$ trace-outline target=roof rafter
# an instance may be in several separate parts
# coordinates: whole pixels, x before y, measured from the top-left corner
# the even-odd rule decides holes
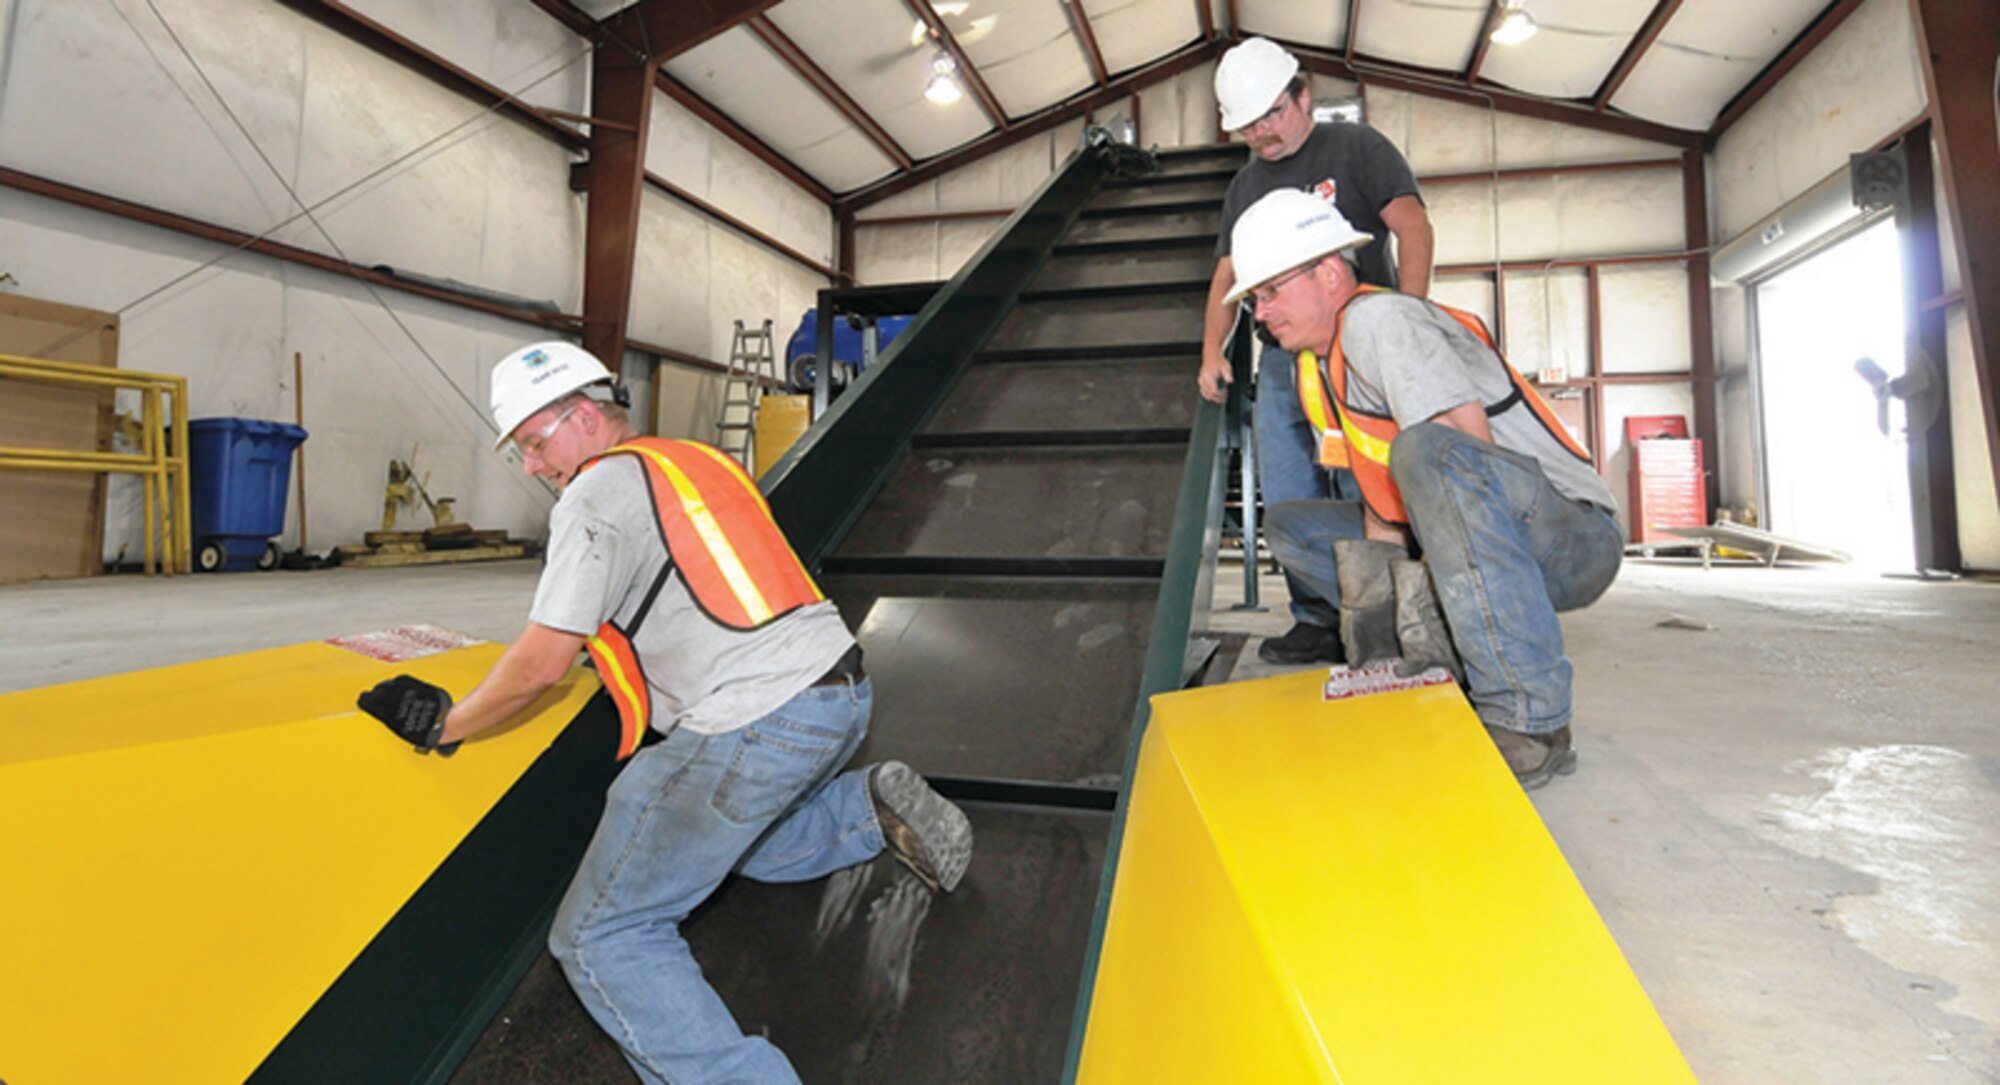
[[[1319,47],[1283,40],[1276,42],[1296,55],[1307,70],[1373,86],[1396,90],[1558,122],[1684,148],[1700,146],[1703,133],[1613,114],[1596,112],[1584,103],[1572,103],[1513,92],[1487,82],[1471,88],[1456,80],[1456,73],[1445,73],[1359,56],[1352,63]]]
[[[1499,0],[1492,0],[1477,39],[1473,56],[1460,80],[1469,86],[1477,84],[1480,71],[1492,44],[1492,35],[1503,15]],[[1350,62],[1354,59],[1354,53],[1350,50],[1344,54]]]
[[[1210,0],[1194,0],[1202,33],[1203,40],[1213,39],[1216,35],[1216,25],[1211,7]]]
[[[1647,51],[1658,39],[1684,0],[1658,0],[1654,9],[1593,96],[1592,105],[1594,110],[1601,112],[1606,109],[1610,100],[1634,70]]]
[[[961,76],[995,127],[1003,130],[1007,129],[1009,122],[1007,115],[960,45],[939,16],[929,0],[906,0],[908,7],[926,24],[931,34],[953,59]]]
[[[907,170],[914,164],[913,159],[886,131],[795,43],[764,15],[757,13],[746,20],[747,28],[775,51],[782,60],[853,126],[859,130],[900,169]]]
[[[610,38],[623,44],[637,56],[657,64],[696,47],[776,5],[780,0],[640,0],[601,21],[599,25]]]
[[[1083,51],[1092,71],[1096,83],[1100,88],[1108,84],[1108,71],[1088,16],[1082,6],[1081,0],[1061,0],[1072,21],[1072,24],[1083,47]]]
[[[1349,0],[1349,7],[1344,39],[1342,45],[1342,55],[1351,61],[1356,51],[1356,41],[1362,0]]]
[[[656,87],[706,123],[825,204],[831,205],[834,196],[829,188],[690,89],[661,69],[655,76]]]
[[[1074,97],[922,164],[905,174],[891,177],[845,195],[835,205],[836,215],[846,216],[1028,138],[1058,126],[1151,85],[1169,79],[1216,57],[1227,41],[1196,41],[1148,66],[1136,70],[1110,82],[1107,86]]]

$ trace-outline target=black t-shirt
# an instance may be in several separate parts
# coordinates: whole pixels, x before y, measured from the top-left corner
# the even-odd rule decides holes
[[[1230,256],[1231,233],[1240,214],[1264,195],[1286,187],[1332,196],[1337,209],[1357,229],[1374,235],[1374,241],[1356,251],[1361,282],[1393,288],[1397,286],[1397,273],[1389,252],[1389,233],[1379,213],[1391,201],[1406,194],[1421,197],[1414,175],[1402,154],[1381,133],[1363,124],[1335,122],[1317,124],[1298,152],[1274,162],[1254,157],[1233,179],[1225,195],[1216,257]]]

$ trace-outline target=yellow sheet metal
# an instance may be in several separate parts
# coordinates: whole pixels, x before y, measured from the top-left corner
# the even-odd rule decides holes
[[[310,644],[0,696],[0,1045],[0,1078],[16,1085],[69,1083],[242,1081],[596,691],[596,679],[579,668],[508,731],[461,748],[454,758],[418,755],[353,707],[357,692],[394,673],[409,672],[464,695],[500,655],[501,645],[481,644],[403,663],[385,664],[327,644]]]
[[[1343,1085],[1689,1083],[1694,1078],[1583,890],[1454,685],[1328,702],[1321,700],[1322,671],[1159,696],[1141,750],[1079,1070],[1080,1082],[1323,1082]]]

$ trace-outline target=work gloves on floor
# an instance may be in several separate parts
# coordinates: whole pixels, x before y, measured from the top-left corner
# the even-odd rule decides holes
[[[408,675],[399,675],[378,684],[358,697],[357,706],[383,723],[400,738],[410,743],[421,753],[436,751],[445,756],[453,754],[460,743],[440,744],[447,714],[453,703],[451,696],[444,689]]]
[[[1344,539],[1333,542],[1340,593],[1340,635],[1350,667],[1382,659],[1399,659],[1397,675],[1411,678],[1434,666],[1442,666],[1463,684],[1463,665],[1454,648],[1425,563],[1408,558],[1403,545],[1366,539]]]

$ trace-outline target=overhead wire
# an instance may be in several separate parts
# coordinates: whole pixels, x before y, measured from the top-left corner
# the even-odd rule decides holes
[[[303,218],[307,220],[332,251],[349,266],[355,263],[315,213],[432,149],[469,128],[590,55],[597,46],[590,44],[563,62],[468,117],[310,205],[267,154],[154,0],[143,0],[183,58],[241,136],[299,210],[265,230],[128,302],[114,312],[120,315],[160,295]],[[407,340],[490,432],[495,429],[494,423],[453,378],[372,282],[360,277],[356,279]],[[89,329],[82,329],[36,352],[38,357],[61,347]],[[111,7],[145,44],[145,37],[115,1]],[[173,77],[162,59],[146,44],[147,50],[171,81]],[[553,492],[545,481],[539,480],[544,491]]]
[[[270,159],[153,0],[143,0],[180,53],[250,147],[300,210],[113,310],[120,316],[305,218],[343,261],[354,264],[315,213],[435,148],[475,124],[518,100],[521,96],[589,56],[597,46],[589,44],[567,60],[460,121],[309,205]],[[376,288],[365,279],[357,279],[423,357],[490,431],[493,423],[463,391]],[[39,349],[30,357],[44,357],[96,329],[82,328]],[[144,44],[144,35],[115,1],[110,6]],[[172,76],[157,53],[152,56],[171,80]]]

